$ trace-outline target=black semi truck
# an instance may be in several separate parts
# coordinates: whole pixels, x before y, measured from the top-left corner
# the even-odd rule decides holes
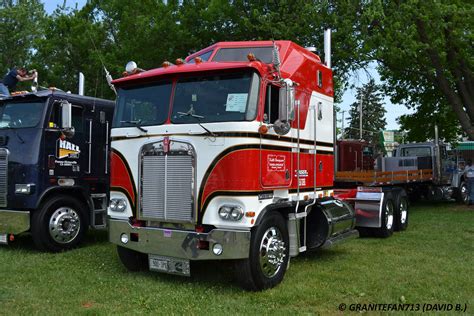
[[[41,250],[56,252],[73,248],[82,241],[89,226],[95,228],[105,228],[110,177],[109,176],[110,130],[115,102],[67,93],[56,90],[46,90],[41,92],[23,94],[0,99],[0,244],[7,244],[15,239],[15,235],[29,231],[32,235],[35,245]]]

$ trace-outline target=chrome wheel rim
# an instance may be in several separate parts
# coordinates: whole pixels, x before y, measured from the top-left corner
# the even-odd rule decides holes
[[[75,210],[69,207],[60,207],[55,211],[50,218],[49,225],[49,232],[54,241],[63,244],[69,243],[74,240],[77,236],[79,232],[81,224],[79,215]]]
[[[391,202],[387,202],[386,205],[385,209],[386,219],[386,227],[389,231],[391,229],[393,225],[393,221],[394,217],[393,215],[394,211],[393,203]]]
[[[469,196],[467,188],[467,187],[465,184],[461,186],[461,193],[462,201],[467,204],[467,203],[469,200]]]
[[[263,273],[268,279],[274,276],[279,272],[283,265],[286,255],[286,246],[283,240],[282,235],[279,229],[275,227],[269,227],[265,232],[262,238],[260,246],[259,256],[260,266]]]
[[[405,224],[407,220],[408,209],[407,200],[404,198],[402,198],[400,202],[400,222],[401,224]]]

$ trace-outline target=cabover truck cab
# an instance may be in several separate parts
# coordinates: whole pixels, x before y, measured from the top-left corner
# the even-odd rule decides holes
[[[109,178],[110,127],[113,116],[114,102],[55,91],[48,90],[0,99],[0,242],[4,244],[14,240],[15,235],[25,232],[31,232],[35,245],[40,249],[54,252],[69,249],[77,245],[82,241],[89,225],[97,228],[106,226],[105,214],[108,200]]]
[[[236,260],[239,282],[247,289],[260,290],[278,285],[288,268],[289,259],[303,252],[330,246],[338,242],[357,235],[353,208],[347,203],[334,197],[334,128],[332,71],[314,53],[289,41],[220,42],[173,64],[165,62],[163,67],[130,75],[114,81],[118,96],[112,132],[111,188],[109,209],[109,240],[118,246],[119,259],[130,270],[144,269],[190,276],[190,260]]]

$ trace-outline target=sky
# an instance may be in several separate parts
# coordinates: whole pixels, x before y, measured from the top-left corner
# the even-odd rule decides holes
[[[387,109],[386,118],[387,123],[386,130],[394,130],[400,128],[396,120],[402,114],[412,113],[413,111],[406,108],[405,106],[391,103],[388,97],[384,99],[386,111]],[[350,106],[356,99],[356,88],[352,89],[348,89],[344,94],[342,100],[344,101],[339,105],[342,111],[346,111],[344,115],[345,119],[344,126],[348,127],[348,113]],[[370,78],[366,76],[365,72],[360,71],[358,75],[355,75],[350,78],[350,83],[355,85],[357,88],[368,82]],[[46,12],[51,13],[56,9],[58,5],[63,5],[64,0],[46,0],[43,1]],[[76,3],[79,9],[86,4],[87,0],[66,0],[66,6],[71,7],[76,7]],[[380,79],[376,70],[372,67],[369,71],[377,83],[379,83]],[[342,127],[342,112],[338,116],[338,127]]]

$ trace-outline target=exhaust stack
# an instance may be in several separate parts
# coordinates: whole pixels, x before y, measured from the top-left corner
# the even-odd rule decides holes
[[[85,78],[83,73],[81,72],[79,72],[79,81],[78,94],[82,96],[83,94],[84,96],[84,86]]]
[[[331,68],[331,29],[329,28],[324,31],[324,55],[325,65],[329,68]]]

